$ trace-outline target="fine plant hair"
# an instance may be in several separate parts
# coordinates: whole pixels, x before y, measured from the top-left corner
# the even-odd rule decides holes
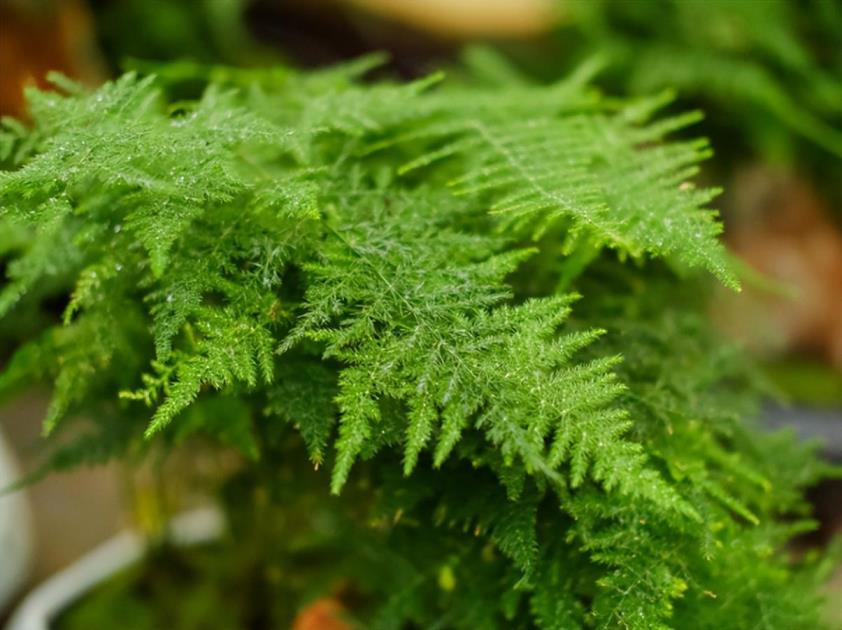
[[[710,204],[719,191],[694,184],[700,162],[711,155],[706,141],[687,134],[698,112],[664,115],[665,95],[623,100],[603,96],[592,86],[593,62],[551,86],[456,72],[454,80],[437,73],[410,83],[365,80],[382,60],[375,56],[321,71],[213,69],[200,97],[175,101],[170,81],[128,74],[90,93],[60,76],[53,92],[29,91],[30,123],[7,121],[0,142],[0,247],[7,278],[0,294],[0,317],[31,319],[0,377],[2,396],[41,380],[53,385],[44,425],[47,453],[41,474],[206,440],[242,456],[240,477],[260,476],[274,487],[275,508],[304,522],[292,535],[232,514],[231,529],[242,548],[259,539],[266,555],[294,564],[303,550],[328,549],[332,562],[306,565],[309,586],[284,596],[307,601],[340,579],[354,583],[356,604],[347,612],[364,627],[547,628],[805,628],[820,625],[820,586],[830,559],[812,554],[794,560],[784,548],[793,535],[813,527],[802,491],[828,470],[789,434],[762,434],[749,425],[759,380],[735,349],[720,342],[709,328],[699,299],[710,276],[736,290],[739,285]]]

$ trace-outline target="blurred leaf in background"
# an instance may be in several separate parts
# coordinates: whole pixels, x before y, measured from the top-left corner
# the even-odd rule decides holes
[[[112,65],[121,66],[130,58],[159,61],[182,59],[205,63],[220,63],[236,65],[267,64],[275,58],[250,35],[244,19],[249,0],[90,0],[97,18],[97,26],[102,48]]]
[[[557,35],[574,55],[594,51],[610,56],[609,77],[634,93],[667,88],[675,89],[684,97],[699,99],[717,125],[736,130],[738,141],[760,154],[776,159],[797,160],[798,139],[806,140],[825,151],[824,157],[842,158],[842,57],[839,44],[842,39],[842,10],[837,2],[826,0],[795,2],[788,0],[653,0],[649,2],[621,2],[598,0],[591,2],[563,2],[567,18]]]

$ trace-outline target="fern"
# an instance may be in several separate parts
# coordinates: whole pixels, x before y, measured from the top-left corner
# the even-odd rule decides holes
[[[735,279],[726,262],[724,251],[714,238],[720,231],[713,212],[699,212],[719,191],[694,189],[688,181],[696,172],[696,163],[708,155],[704,141],[642,148],[645,144],[662,141],[664,134],[698,119],[694,114],[663,120],[645,127],[630,124],[629,117],[640,119],[658,100],[634,106],[610,118],[600,115],[574,115],[560,119],[533,117],[524,122],[504,108],[489,120],[469,120],[463,128],[434,129],[435,135],[456,136],[455,140],[403,167],[405,172],[447,155],[464,153],[480,157],[467,172],[451,181],[457,194],[492,192],[491,210],[507,216],[504,224],[535,223],[539,233],[560,217],[573,218],[573,235],[583,232],[590,238],[632,255],[674,256],[686,265],[707,267],[728,285],[736,287]]]
[[[664,97],[621,102],[600,97],[589,85],[592,63],[553,86],[448,80],[438,74],[409,84],[364,81],[376,58],[313,73],[217,69],[199,100],[169,104],[159,79],[128,75],[90,94],[62,81],[63,93],[31,92],[33,130],[8,125],[2,146],[20,149],[0,176],[0,219],[16,227],[0,244],[9,277],[0,299],[7,317],[41,302],[49,285],[66,300],[62,319],[21,344],[0,378],[0,394],[42,378],[56,385],[45,429],[57,446],[45,466],[59,468],[157,448],[177,450],[200,437],[245,459],[224,497],[241,545],[263,545],[241,556],[293,568],[282,601],[297,602],[348,578],[368,597],[352,614],[369,627],[656,627],[728,624],[774,592],[769,624],[785,629],[815,619],[817,570],[764,555],[762,548],[780,549],[791,533],[778,519],[804,513],[801,490],[824,472],[806,449],[754,434],[741,420],[754,381],[735,353],[716,344],[696,305],[680,305],[679,288],[699,282],[688,268],[703,268],[735,287],[709,203],[717,191],[698,188],[691,181],[708,150],[704,141],[671,141],[668,134],[698,119],[697,113],[657,119]],[[94,429],[72,436],[80,413],[98,417]],[[784,453],[800,473],[781,474],[773,465]],[[244,575],[264,575],[267,566],[236,563]],[[331,553],[331,563],[312,563],[305,554]],[[725,604],[704,595],[733,589]],[[330,466],[330,483],[311,469]],[[285,509],[284,519],[265,516],[272,509]]]

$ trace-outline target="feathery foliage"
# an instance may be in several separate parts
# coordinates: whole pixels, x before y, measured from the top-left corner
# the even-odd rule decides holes
[[[45,290],[66,300],[62,318],[24,340],[0,377],[0,393],[43,378],[56,386],[44,430],[57,443],[46,468],[93,462],[202,435],[249,460],[226,494],[229,506],[241,505],[261,485],[289,518],[229,516],[237,544],[261,546],[234,563],[246,575],[265,574],[259,567],[305,565],[308,582],[284,598],[293,603],[349,579],[363,596],[351,613],[368,627],[540,628],[749,627],[759,605],[767,627],[805,627],[817,621],[816,564],[790,561],[780,550],[795,528],[791,516],[805,516],[801,490],[824,472],[808,449],[756,434],[743,423],[744,399],[755,385],[733,352],[716,344],[697,310],[676,300],[688,268],[704,268],[736,288],[709,204],[717,191],[695,187],[692,178],[708,151],[703,141],[673,142],[668,134],[698,119],[697,114],[657,118],[663,97],[623,102],[602,98],[588,86],[589,66],[554,85],[470,83],[435,75],[410,84],[366,83],[364,76],[377,58],[323,71],[220,71],[197,101],[168,103],[157,78],[128,75],[89,94],[62,80],[63,93],[30,92],[32,131],[10,125],[2,138],[10,168],[0,173],[0,219],[15,228],[1,243],[8,279],[0,297],[4,317],[43,302]],[[80,414],[97,418],[91,429],[73,435]],[[307,564],[306,553],[327,552],[331,562]],[[281,607],[268,614],[282,627],[291,611]],[[311,469],[328,463],[332,481]]]

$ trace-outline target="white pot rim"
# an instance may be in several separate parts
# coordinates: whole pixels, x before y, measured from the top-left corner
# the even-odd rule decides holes
[[[31,515],[24,490],[7,491],[19,478],[19,469],[13,453],[0,428],[0,492],[4,492],[0,497],[0,548],[2,555],[0,562],[0,613],[24,584],[28,576],[32,557]]]
[[[6,630],[49,630],[50,624],[73,603],[98,584],[140,560],[145,548],[145,538],[136,532],[127,530],[106,541],[36,587],[27,595],[16,609],[6,626]],[[204,543],[217,539],[223,529],[223,517],[216,508],[201,508],[178,515],[168,525],[168,539],[180,547]]]

